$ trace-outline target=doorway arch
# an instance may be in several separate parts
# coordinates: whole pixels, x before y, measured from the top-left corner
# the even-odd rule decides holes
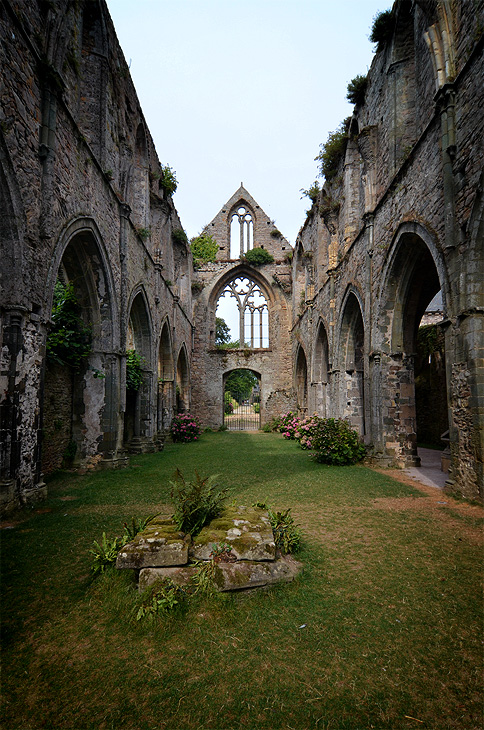
[[[303,415],[307,415],[308,383],[308,369],[306,356],[303,347],[299,345],[296,357],[295,377],[297,400],[297,408],[299,413]]]
[[[445,319],[448,288],[443,260],[431,236],[419,224],[407,223],[401,226],[395,238],[383,273],[378,315],[380,346],[386,362],[381,365],[388,370],[384,381],[388,385],[382,394],[382,429],[385,451],[400,466],[420,463],[417,449],[418,437],[415,374],[418,334],[422,318],[430,302],[441,290],[443,315]],[[440,396],[447,402],[447,384]]]
[[[227,429],[236,431],[259,430],[261,425],[261,373],[248,368],[235,368],[223,374],[223,422]]]

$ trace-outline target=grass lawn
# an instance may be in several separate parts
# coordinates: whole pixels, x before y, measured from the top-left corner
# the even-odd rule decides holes
[[[58,473],[49,483],[49,501],[2,524],[2,729],[7,730],[239,730],[310,730],[395,730],[415,728],[482,730],[482,536],[483,510],[432,490],[396,481],[390,475],[361,467],[327,467],[314,463],[296,444],[271,433],[213,433],[190,445],[169,444],[163,453],[133,457],[126,471],[84,474]],[[121,534],[124,520],[170,508],[169,480],[177,466],[187,475],[217,473],[241,505],[263,500],[278,509],[290,507],[302,531],[304,572],[297,581],[265,591],[196,599],[187,610],[137,624],[133,617],[135,590],[131,571],[112,571],[91,581],[89,549],[94,539]]]

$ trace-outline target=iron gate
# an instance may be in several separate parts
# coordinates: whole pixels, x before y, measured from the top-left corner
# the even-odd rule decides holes
[[[226,391],[224,394],[224,424],[228,430],[242,431],[247,430],[258,430],[261,424],[260,415],[260,404],[254,396],[247,397],[247,393],[235,393]]]

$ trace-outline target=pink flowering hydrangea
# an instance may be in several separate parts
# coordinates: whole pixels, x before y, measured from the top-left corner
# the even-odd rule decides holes
[[[173,420],[171,426],[171,435],[174,442],[181,442],[186,443],[191,441],[198,440],[200,433],[200,426],[197,420],[191,415],[187,413],[179,413]]]

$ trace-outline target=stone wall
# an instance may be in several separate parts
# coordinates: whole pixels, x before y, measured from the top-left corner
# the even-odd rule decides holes
[[[309,253],[324,268],[316,271],[316,292],[301,310],[294,299],[293,325],[298,343],[293,345],[293,359],[301,345],[308,360],[308,372],[314,372],[315,334],[321,325],[327,337],[329,352],[328,398],[330,414],[345,417],[356,423],[373,456],[383,462],[399,466],[418,462],[414,362],[417,327],[429,301],[441,289],[444,309],[445,363],[452,460],[447,488],[482,500],[484,439],[482,374],[484,291],[482,281],[484,243],[482,190],[484,125],[480,107],[482,103],[484,4],[411,3],[402,0],[394,4],[395,33],[376,55],[370,70],[364,103],[356,107],[347,125],[347,146],[339,167],[314,204],[297,240],[292,273],[297,286],[312,295],[300,272]],[[363,322],[362,380],[356,384],[352,355]],[[308,396],[309,410],[321,411],[321,381],[311,376]]]
[[[137,450],[158,448],[158,431],[167,429],[174,411],[173,394],[159,391],[158,380],[162,328],[171,333],[163,348],[163,358],[172,360],[172,372],[176,372],[180,352],[190,368],[192,332],[191,305],[191,255],[187,245],[173,254],[172,231],[182,226],[164,182],[164,171],[158,159],[104,1],[91,0],[66,6],[62,0],[37,4],[21,0],[6,0],[0,7],[1,59],[3,79],[0,116],[0,188],[2,264],[0,313],[1,335],[0,408],[1,448],[0,481],[9,506],[43,493],[41,470],[42,434],[46,438],[43,468],[46,472],[59,466],[65,446],[54,425],[62,420],[61,432],[73,441],[79,465],[100,461],[106,468],[126,464],[126,453],[131,447],[124,432],[126,402],[125,355],[128,345],[142,354],[144,382],[132,415]],[[73,284],[85,320],[92,328],[92,353],[75,378],[71,412],[64,406],[59,381],[46,380],[45,344],[50,325],[54,283],[58,277]]]

